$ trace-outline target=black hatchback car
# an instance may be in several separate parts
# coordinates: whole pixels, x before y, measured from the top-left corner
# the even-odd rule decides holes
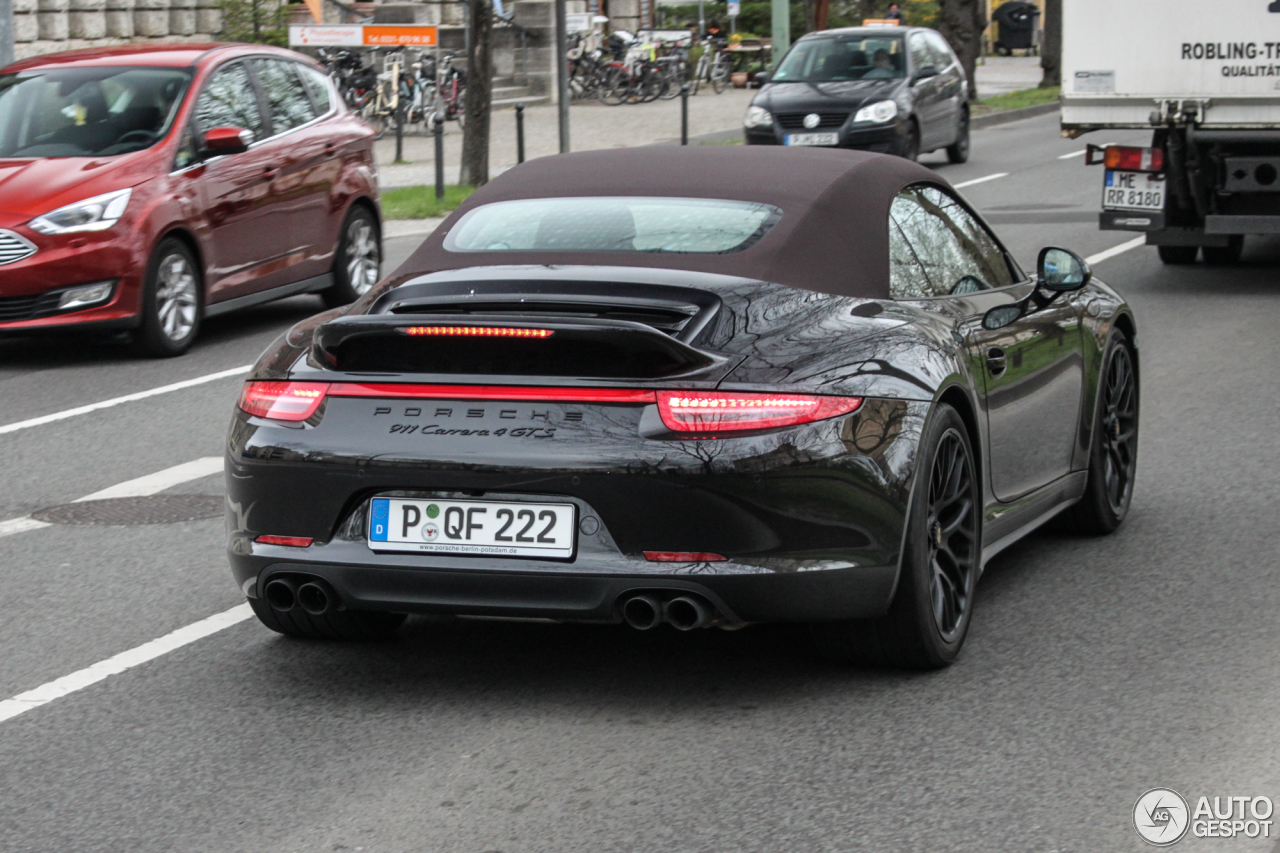
[[[804,36],[792,46],[749,107],[744,123],[746,144],[841,147],[895,154],[914,160],[920,153],[945,148],[951,163],[965,162],[969,153],[969,85],[963,68],[942,35],[926,28],[876,27],[821,31]]]

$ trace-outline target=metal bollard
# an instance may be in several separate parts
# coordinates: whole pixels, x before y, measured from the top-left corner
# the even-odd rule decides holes
[[[395,115],[395,130],[396,150],[395,161],[398,163],[402,161],[403,147],[404,111],[402,108],[397,108]]]
[[[688,103],[690,92],[690,85],[686,82],[681,85],[680,93],[681,101],[681,145],[688,146]]]
[[[437,199],[443,199],[445,195],[444,174],[443,117],[438,112],[433,115],[433,129],[435,157],[435,195]]]
[[[518,163],[523,163],[525,159],[524,111],[526,105],[522,102],[515,105],[516,117],[517,157]]]

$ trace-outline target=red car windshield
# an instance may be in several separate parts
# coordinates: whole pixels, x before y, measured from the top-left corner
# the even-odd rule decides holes
[[[109,156],[148,148],[164,136],[192,78],[188,69],[152,67],[98,67],[38,70],[0,75],[0,158],[26,158]]]

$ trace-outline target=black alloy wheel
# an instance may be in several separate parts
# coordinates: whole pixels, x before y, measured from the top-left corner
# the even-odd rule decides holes
[[[935,455],[929,485],[927,535],[931,573],[930,596],[936,627],[944,640],[954,641],[969,613],[977,561],[977,507],[974,497],[974,481],[972,460],[960,432],[951,427],[943,436]]]
[[[946,152],[949,162],[953,164],[959,164],[967,162],[970,152],[970,118],[968,108],[963,106],[960,115],[956,141],[946,148]]]
[[[1139,385],[1135,359],[1126,335],[1119,329],[1113,331],[1102,374],[1085,492],[1080,501],[1064,514],[1060,526],[1068,532],[1090,535],[1106,535],[1117,529],[1127,514],[1131,502],[1136,472],[1139,426]]]
[[[812,624],[812,634],[820,652],[831,660],[884,668],[927,669],[948,666],[958,654],[970,625],[980,557],[981,508],[978,475],[969,435],[958,412],[948,404],[938,404],[925,427],[904,544],[897,591],[887,613],[879,619]]]

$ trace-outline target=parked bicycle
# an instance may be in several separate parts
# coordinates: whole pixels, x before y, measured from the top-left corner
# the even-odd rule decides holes
[[[698,62],[692,82],[692,93],[696,94],[704,82],[710,85],[716,94],[722,93],[730,80],[731,70],[731,59],[721,40],[715,39],[704,39],[700,44],[703,50]]]

